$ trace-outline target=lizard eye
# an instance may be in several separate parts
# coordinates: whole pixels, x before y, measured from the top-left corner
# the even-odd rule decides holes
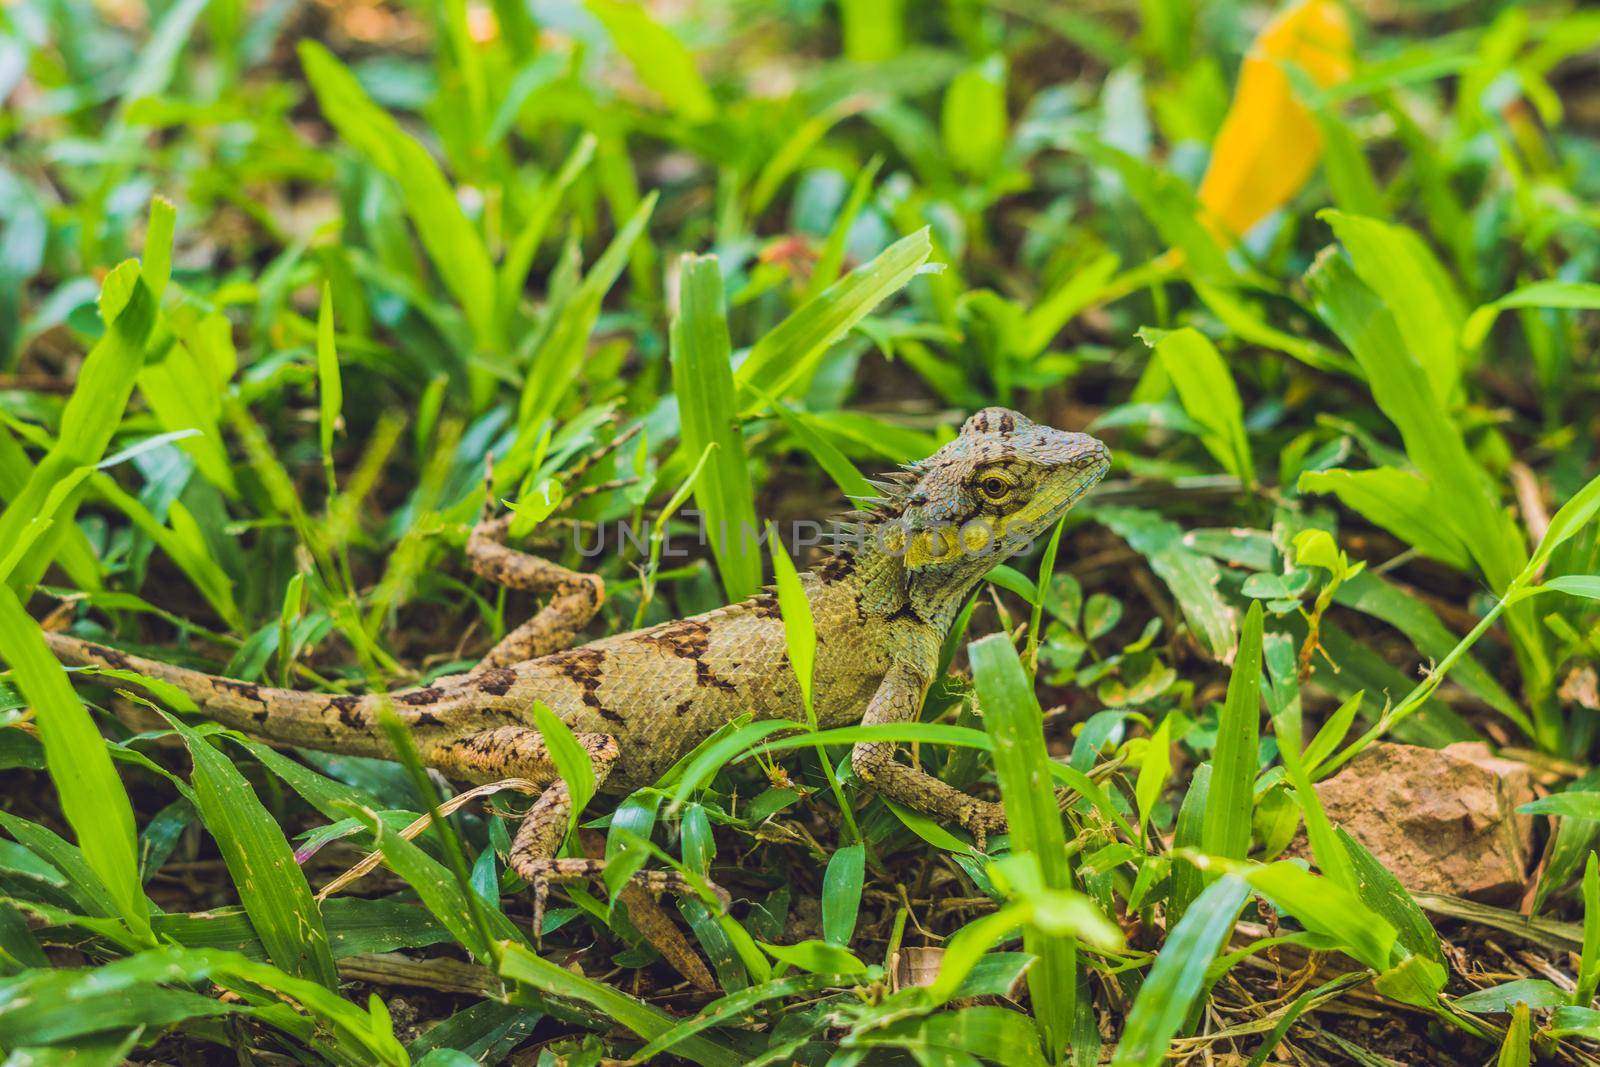
[[[998,475],[992,474],[981,479],[978,484],[979,493],[985,500],[991,503],[998,503],[1004,500],[1009,494],[1011,490],[1011,483],[1006,479]]]

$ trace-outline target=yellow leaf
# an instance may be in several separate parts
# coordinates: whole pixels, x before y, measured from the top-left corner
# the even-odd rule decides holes
[[[1296,98],[1286,67],[1297,67],[1323,89],[1347,80],[1352,72],[1351,33],[1344,11],[1336,0],[1300,0],[1269,22],[1257,36],[1242,66],[1235,96],[1218,136],[1197,197],[1208,213],[1207,224],[1224,240],[1233,241],[1291,198],[1311,175],[1321,156],[1322,138],[1314,116]]]

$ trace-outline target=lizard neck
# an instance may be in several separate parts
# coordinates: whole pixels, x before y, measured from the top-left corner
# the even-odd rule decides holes
[[[906,567],[902,557],[886,551],[871,538],[850,554],[837,556],[825,562],[818,572],[823,579],[844,582],[853,587],[863,613],[879,619],[909,618],[946,634],[965,600],[992,561],[975,560],[972,566],[957,573],[951,568],[913,570]]]

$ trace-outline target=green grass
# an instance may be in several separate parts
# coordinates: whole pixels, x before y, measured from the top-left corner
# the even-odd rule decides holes
[[[36,1062],[213,1057],[235,1046],[337,1065],[647,1058],[702,1063],[1160,1063],[1167,1054],[1413,1062],[1424,1051],[1386,1037],[1428,1020],[1430,1051],[1453,1063],[1589,1057],[1600,1034],[1600,798],[1592,675],[1600,651],[1600,138],[1593,70],[1600,20],[1578,5],[1371,5],[946,3],[428,4],[389,6],[188,0],[146,7],[15,0],[0,18],[0,1052]],[[581,804],[569,852],[606,840],[607,884],[558,892],[537,939],[527,889],[507,867],[514,793],[455,808],[418,766],[266,748],[115,672],[65,673],[47,653],[39,622],[245,680],[339,693],[414,683],[462,670],[533,607],[472,577],[460,558],[493,459],[493,494],[539,550],[607,579],[598,635],[710,609],[774,580],[807,702],[791,723],[733,721],[648,788]],[[822,729],[808,687],[816,640],[790,559],[755,533],[845,510],[874,473],[927,455],[989,403],[1108,440],[1115,471],[1036,551],[998,570],[961,616],[919,723]],[[1503,909],[1412,895],[1321,807],[1315,785],[1379,740],[1440,746],[1479,739],[1543,772],[1533,923]],[[944,781],[1005,804],[1012,831],[986,844],[873,795],[848,770],[858,740],[894,740]],[[714,973],[716,992],[692,992],[609,896],[642,866],[672,866],[701,891],[662,906]],[[1333,19],[1352,17],[1350,49],[1251,44],[1268,17]],[[1387,1031],[1318,1009],[1356,996],[1395,1017]],[[726,541],[680,556],[691,505]],[[330,894],[318,892],[371,851],[384,867]],[[562,772],[582,797],[586,763],[556,737]],[[1508,940],[1531,971],[1502,981]],[[1284,852],[1303,825],[1311,866]],[[719,914],[708,877],[736,900]]]

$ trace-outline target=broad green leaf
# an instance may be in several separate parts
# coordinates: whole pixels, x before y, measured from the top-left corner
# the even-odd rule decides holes
[[[1428,480],[1417,474],[1388,467],[1360,471],[1339,469],[1301,472],[1297,487],[1300,492],[1335,494],[1344,505],[1429,557],[1463,570],[1470,566],[1471,558],[1468,548],[1450,525],[1439,520],[1439,509],[1446,503]]]
[[[1510,1012],[1515,1005],[1520,1003],[1532,1008],[1545,1009],[1558,1007],[1567,1003],[1567,993],[1546,979],[1520,979],[1506,982],[1457,997],[1451,1003],[1456,1009],[1477,1014]]]
[[[780,945],[758,942],[761,948],[780,962],[812,974],[861,974],[867,970],[866,964],[845,948],[822,940],[807,940],[791,945]]]
[[[1406,315],[1410,329],[1419,330],[1418,311],[1399,308],[1394,303],[1406,299],[1407,286],[1379,296],[1339,256],[1323,255],[1306,277],[1319,312],[1360,362],[1378,407],[1400,432],[1409,459],[1426,478],[1438,508],[1432,517],[1464,544],[1494,590],[1508,590],[1529,561],[1522,539],[1484,471],[1468,450],[1461,431],[1447,414],[1446,398],[1439,394],[1396,317]],[[1542,639],[1527,608],[1511,608],[1507,614],[1524,666],[1538,674],[1547,672]],[[1450,302],[1430,280],[1437,264],[1412,263],[1429,274],[1415,284],[1434,287],[1433,299],[1442,306]],[[1371,227],[1356,225],[1351,231],[1359,242],[1371,238]],[[1400,243],[1417,243],[1414,236]]]
[[[963,70],[946,87],[942,105],[941,130],[945,154],[959,170],[974,176],[992,173],[999,161],[1006,142],[1008,121],[1006,102],[1006,61],[1003,55],[995,53]]]
[[[1226,663],[1234,658],[1237,642],[1235,611],[1220,594],[1221,572],[1214,560],[1189,547],[1183,528],[1152,511],[1130,508],[1090,508],[1091,516],[1108,527],[1148,560],[1152,569],[1172,593],[1190,626],[1215,658]]]
[[[847,948],[854,932],[861,899],[865,870],[865,847],[858,843],[839,848],[829,860],[824,876],[821,901],[824,938],[829,943]]]
[[[1279,861],[1267,865],[1238,870],[1241,876],[1277,907],[1293,916],[1308,930],[1328,937],[1340,944],[1354,958],[1365,965],[1379,971],[1388,969],[1396,935],[1394,928],[1353,894],[1327,879],[1314,875],[1289,861]]]
[[[981,1059],[1011,1067],[1045,1067],[1046,1059],[1041,1055],[1034,1019],[1007,1008],[979,1005],[919,1018],[910,1018],[875,1027],[863,1028],[844,1042],[845,1048],[859,1047],[867,1049],[884,1046],[903,1049],[917,1062],[971,1064]]]
[[[1397,224],[1327,209],[1318,216],[1328,222],[1348,251],[1358,275],[1374,293],[1379,294],[1393,316],[1411,358],[1421,366],[1432,389],[1433,403],[1441,409],[1451,403],[1458,389],[1461,368],[1457,343],[1465,317],[1465,308],[1458,290],[1441,264],[1415,232]]]

